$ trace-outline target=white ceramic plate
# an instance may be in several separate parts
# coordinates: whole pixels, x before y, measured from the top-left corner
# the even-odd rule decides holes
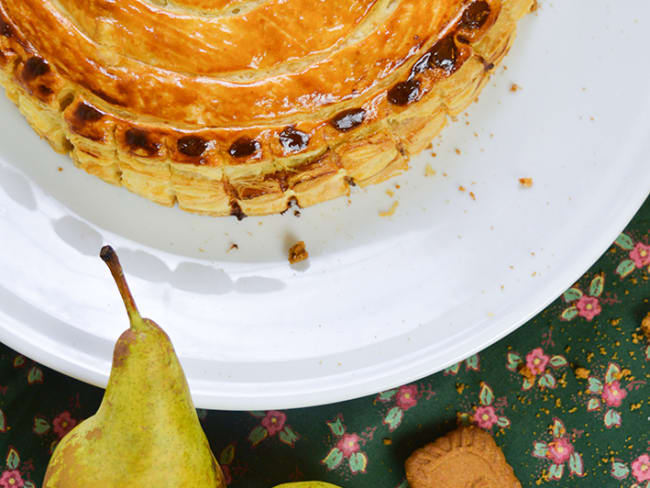
[[[39,141],[7,100],[0,101],[0,340],[54,369],[101,386],[107,381],[113,344],[127,323],[115,286],[97,254],[103,242],[117,247],[142,313],[157,320],[169,333],[181,357],[198,407],[234,409],[288,408],[343,400],[375,392],[433,373],[489,345],[532,317],[580,276],[608,246],[640,206],[650,189],[650,59],[644,54],[650,23],[650,4],[645,0],[629,0],[624,8],[609,0],[577,0],[541,4],[539,12],[523,21],[515,47],[469,114],[447,128],[434,148],[438,156],[424,155],[413,162],[411,172],[382,186],[355,192],[351,197],[304,210],[300,219],[291,215],[237,220],[200,217],[155,205],[86,175]],[[311,257],[308,266],[291,268],[286,261],[287,248],[298,239],[306,241]],[[522,190],[516,179],[532,176],[535,186]],[[393,217],[379,217],[395,200],[400,203]],[[427,162],[438,172],[434,177],[423,176]],[[512,82],[521,86],[521,91],[510,92]],[[240,249],[227,252],[232,242]]]

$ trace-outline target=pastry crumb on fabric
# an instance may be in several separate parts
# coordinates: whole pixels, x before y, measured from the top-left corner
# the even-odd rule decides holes
[[[425,169],[425,176],[434,176],[436,175],[436,171],[434,170],[430,164],[426,164]]]
[[[461,186],[458,187],[458,189],[460,192],[464,192],[466,191],[465,187],[461,185]]]
[[[288,254],[288,259],[291,264],[295,264],[303,261],[308,259],[309,255],[306,249],[304,241],[299,241],[290,248]]]
[[[232,243],[227,252],[233,251],[234,250],[238,250],[239,248],[238,244],[234,243]]]
[[[393,197],[394,196],[394,192],[392,190],[388,189],[384,192],[390,197]]]
[[[519,178],[519,182],[521,186],[527,188],[531,188],[533,185],[533,179],[528,177],[522,177],[524,178]]]
[[[579,367],[574,370],[576,378],[581,379],[588,379],[588,378],[590,374],[590,370],[582,367]]]
[[[427,488],[444,487],[455,488],[486,487],[521,488],[521,484],[515,476],[512,468],[490,434],[479,428],[472,426],[458,429],[412,453],[405,463],[406,477],[411,488]]]
[[[58,169],[59,172],[62,172],[63,171],[63,167],[59,166]]]
[[[387,446],[393,445],[392,444],[392,440],[389,438],[384,438],[383,440],[383,444]]]
[[[529,367],[525,365],[524,365],[519,369],[519,373],[531,383],[534,384],[535,382],[535,374],[531,371]]]
[[[471,190],[469,193],[469,197],[470,196],[472,200],[476,201],[476,197],[474,193]]]
[[[642,321],[641,325],[641,329],[644,335],[649,342],[650,340],[650,312],[648,312],[648,313]]]
[[[386,211],[380,211],[378,216],[385,217],[393,216],[399,204],[399,202],[398,201],[394,201],[390,208]]]
[[[520,90],[521,88],[518,84],[514,83],[512,83],[510,89],[511,92],[516,92]]]
[[[459,155],[461,154],[461,150],[458,148],[456,148],[455,151],[456,154]]]

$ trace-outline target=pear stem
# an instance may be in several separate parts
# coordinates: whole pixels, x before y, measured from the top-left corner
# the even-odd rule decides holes
[[[111,246],[103,246],[100,252],[100,257],[107,265],[115,281],[122,298],[124,304],[131,323],[131,328],[135,328],[137,324],[141,323],[142,319],[136,305],[127,283],[120,263],[117,254]]]

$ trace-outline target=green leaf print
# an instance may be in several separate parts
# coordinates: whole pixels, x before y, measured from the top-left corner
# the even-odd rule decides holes
[[[328,470],[333,470],[337,468],[342,462],[344,457],[342,451],[335,447],[329,451],[327,455],[321,462],[327,466]]]
[[[562,478],[563,473],[564,469],[564,465],[562,464],[552,464],[549,469],[549,478],[553,480],[558,480]]]
[[[625,250],[632,250],[634,247],[634,242],[632,238],[626,234],[625,233],[621,233],[617,238],[614,243]]]
[[[6,465],[8,469],[13,470],[17,469],[20,463],[20,457],[17,451],[12,447],[10,447],[7,456],[6,461]]]
[[[33,430],[33,432],[38,435],[42,435],[46,433],[50,430],[50,425],[44,418],[36,417],[34,419]]]
[[[546,456],[548,452],[548,446],[545,442],[537,441],[533,443],[533,451],[532,455],[535,457],[540,458],[546,458]]]
[[[582,457],[579,453],[573,452],[569,459],[569,465],[570,473],[580,476],[584,475],[584,467]]]
[[[353,474],[365,472],[367,467],[368,459],[365,453],[357,452],[351,455],[349,459],[349,465],[350,469]]]
[[[558,438],[562,437],[566,432],[566,429],[563,423],[558,419],[554,419],[554,421],[552,427],[552,431],[553,437]]]
[[[379,400],[382,401],[388,401],[394,397],[398,390],[397,389],[393,389],[380,393],[378,396]]]
[[[609,428],[616,427],[620,427],[622,422],[621,415],[619,412],[613,409],[609,409],[605,415],[604,422],[606,427]]]
[[[345,427],[344,427],[340,418],[337,418],[335,421],[331,422],[327,422],[327,424],[334,435],[341,437],[345,432]]]
[[[550,358],[550,363],[553,368],[557,368],[565,366],[569,363],[567,361],[563,356],[559,355],[555,355]]]
[[[251,432],[248,437],[249,440],[253,446],[257,445],[265,439],[268,435],[267,429],[262,426],[256,426]]]
[[[620,262],[615,271],[622,279],[627,277],[630,274],[636,269],[635,263],[631,259],[627,259]]]
[[[221,452],[219,458],[219,463],[222,465],[227,465],[231,464],[234,459],[235,453],[235,448],[233,444],[230,444],[224,448]]]
[[[590,398],[587,404],[587,411],[591,411],[590,412],[599,410],[601,405],[599,399],[597,398]]]
[[[605,280],[603,272],[592,279],[590,285],[589,292],[590,296],[599,297],[602,293],[604,289]]]
[[[616,380],[621,371],[619,366],[615,363],[611,363],[608,367],[605,377],[605,381],[608,385],[609,384]]]
[[[300,437],[287,425],[279,434],[279,439],[284,443],[293,447],[295,443]]]
[[[579,312],[576,306],[570,306],[562,311],[561,315],[561,319],[566,321],[570,321],[571,320],[577,316]]]
[[[509,352],[507,355],[507,363],[506,368],[511,371],[514,372],[518,369],[518,366],[522,363],[522,359],[520,355],[516,353]]]
[[[629,467],[625,463],[618,461],[612,462],[611,476],[619,480],[627,478],[630,472]]]
[[[500,416],[497,420],[497,425],[500,427],[504,428],[509,427],[511,423],[509,419],[508,418],[504,416]]]
[[[385,417],[383,421],[384,424],[389,426],[389,430],[392,432],[401,424],[404,414],[403,410],[399,407],[395,406],[389,410]]]
[[[600,394],[603,390],[603,386],[602,382],[598,379],[594,377],[589,377],[588,382],[588,390],[587,388],[588,393],[596,394]]]
[[[492,389],[485,383],[483,383],[481,389],[479,396],[480,401],[481,405],[487,406],[491,405],[494,400],[494,395]]]
[[[552,389],[556,387],[556,380],[554,376],[550,373],[546,373],[538,379],[540,387],[544,387],[547,388]]]
[[[19,355],[15,357],[13,361],[13,366],[14,368],[18,368],[22,367],[25,363],[25,357],[21,355]]]
[[[43,374],[42,370],[38,367],[36,366],[32,366],[28,373],[27,380],[30,385],[43,382]]]
[[[575,301],[581,298],[583,295],[582,291],[579,289],[574,287],[569,289],[564,292],[563,297],[566,302],[570,302]]]

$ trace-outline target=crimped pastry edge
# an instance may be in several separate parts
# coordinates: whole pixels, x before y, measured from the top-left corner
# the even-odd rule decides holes
[[[46,104],[27,91],[14,74],[18,59],[8,60],[0,73],[0,83],[37,133],[47,140],[56,151],[69,154],[77,166],[110,183],[123,186],[129,190],[162,205],[171,206],[178,204],[181,209],[195,213],[218,216],[235,215],[240,218],[247,215],[264,215],[282,212],[294,201],[302,208],[349,194],[351,185],[365,186],[382,182],[408,169],[409,158],[423,150],[444,127],[449,117],[457,115],[476,99],[491,73],[508,51],[514,39],[517,20],[535,7],[534,0],[503,0],[499,17],[483,37],[470,44],[471,55],[456,72],[441,80],[421,99],[390,117],[355,129],[349,139],[327,144],[303,154],[254,163],[216,167],[175,161],[169,157],[170,149],[155,155],[133,153],[118,145],[116,134],[126,129],[116,122],[107,132],[101,143],[73,131],[70,122],[70,111],[86,99],[80,94],[63,90],[57,94],[56,103]]]

